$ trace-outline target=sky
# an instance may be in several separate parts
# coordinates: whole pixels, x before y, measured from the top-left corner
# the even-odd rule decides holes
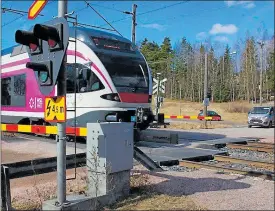
[[[267,29],[269,37],[274,34],[274,1],[219,1],[88,1],[101,15],[111,23],[113,27],[121,33],[126,38],[131,39],[132,21],[132,15],[123,14],[123,11],[131,11],[133,3],[137,4],[137,16],[136,41],[139,42],[146,38],[151,41],[161,44],[165,37],[169,37],[173,46],[184,37],[191,43],[205,43],[205,40],[211,40],[211,43],[217,45],[224,47],[228,44],[233,52],[236,41],[240,39],[245,39],[247,30],[258,40],[263,38],[263,29]],[[28,20],[27,14],[23,16],[9,12],[1,13],[1,26],[2,31],[1,42],[1,48],[4,49],[16,44],[14,40],[15,31],[18,29],[27,30],[33,25],[37,23],[42,23],[51,19],[58,14],[58,5],[56,0],[49,0],[47,4],[41,12],[43,16],[39,16],[34,20]],[[86,2],[82,0],[68,1],[68,12],[76,11],[79,23],[89,24],[109,28],[111,27],[90,8],[86,6]],[[2,1],[2,7],[28,11],[33,1]]]

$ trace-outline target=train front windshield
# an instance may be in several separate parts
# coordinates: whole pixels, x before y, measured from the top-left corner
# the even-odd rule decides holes
[[[101,54],[97,54],[97,55],[105,67],[113,81],[114,84],[119,92],[129,92],[144,93],[148,93],[149,89],[149,80],[148,71],[146,63],[143,59],[139,59],[126,57],[117,56]]]

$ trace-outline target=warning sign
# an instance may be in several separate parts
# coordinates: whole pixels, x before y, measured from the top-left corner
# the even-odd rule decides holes
[[[48,0],[35,0],[29,9],[28,14],[28,19],[34,19],[38,16],[41,11],[45,6],[47,4]]]
[[[44,117],[45,121],[52,122],[65,122],[66,120],[66,100],[65,96],[60,96],[62,97],[47,97],[45,98],[45,102]]]

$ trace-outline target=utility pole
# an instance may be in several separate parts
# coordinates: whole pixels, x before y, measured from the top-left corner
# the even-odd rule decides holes
[[[159,77],[160,73],[157,73],[157,78],[158,82],[157,87],[157,95],[156,110],[156,117],[158,115],[159,111],[159,96],[160,82],[160,78]]]
[[[204,115],[204,119],[207,115],[207,104],[206,99],[207,99],[208,83],[208,76],[207,61],[207,51],[205,54],[205,67],[204,82],[204,109],[203,111]],[[205,118],[204,123],[205,121],[205,127],[207,127],[207,122]]]
[[[136,37],[136,24],[137,26],[136,21],[136,11],[137,5],[135,4],[133,4],[132,11],[132,41],[135,45]]]
[[[57,141],[57,194],[57,198],[59,205],[60,206],[64,206],[63,205],[66,200],[66,122],[64,123],[57,123],[57,126],[58,130],[56,139]],[[61,65],[59,75],[59,79],[57,83],[57,96],[65,96],[66,98],[66,77],[65,66],[67,59],[66,55],[65,53],[64,59]],[[67,5],[68,1],[66,0],[59,0],[58,3],[58,17],[62,17],[66,18],[67,10]]]
[[[261,64],[260,79],[260,105],[262,105],[262,81],[263,67],[263,50],[264,42],[258,42],[259,46],[260,44],[261,50]]]
[[[132,15],[132,41],[135,45],[136,37],[136,24],[137,26],[136,19],[136,11],[137,5],[135,4],[133,4],[132,8],[132,12],[126,11],[122,12],[129,15]]]

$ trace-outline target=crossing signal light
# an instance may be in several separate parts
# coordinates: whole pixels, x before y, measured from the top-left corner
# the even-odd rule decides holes
[[[27,68],[31,69],[35,72],[35,76],[40,88],[40,92],[44,95],[49,95],[53,90],[57,81],[59,80],[59,74],[69,43],[69,28],[67,20],[63,16],[46,22],[42,24],[36,24],[28,31],[24,31],[20,30],[16,31],[15,38],[16,42],[21,44],[27,46],[27,51],[30,61],[26,66]]]
[[[45,25],[41,24],[36,24],[34,27],[34,36],[35,36],[40,39],[45,41],[48,43],[50,52],[64,49],[63,44],[63,24],[61,23],[59,23],[52,26]]]
[[[34,33],[28,31],[18,30],[17,30],[15,34],[15,41],[18,43],[29,47],[31,55],[40,54],[42,53],[42,44],[41,40],[38,39],[34,34]]]
[[[37,74],[40,84],[40,86],[52,86],[53,84],[53,74],[52,61],[43,61],[41,62],[27,62],[26,67],[32,69],[38,73],[38,76]]]

